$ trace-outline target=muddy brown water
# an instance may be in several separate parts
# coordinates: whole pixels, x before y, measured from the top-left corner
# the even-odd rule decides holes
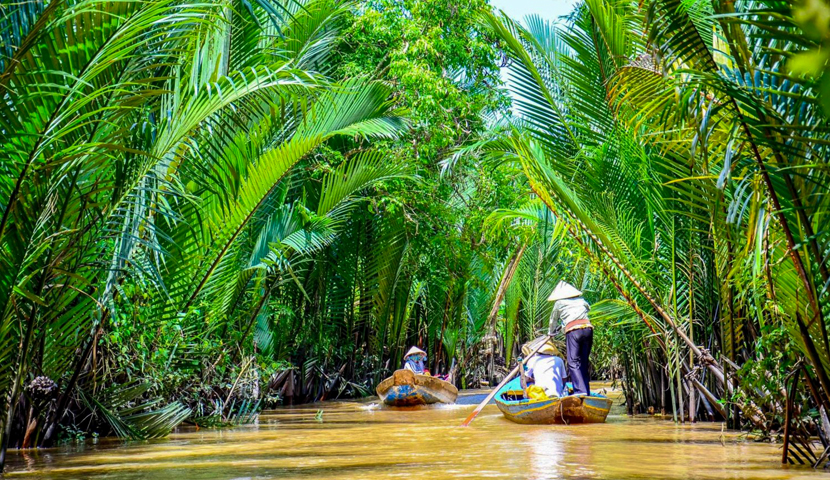
[[[367,479],[516,478],[539,479],[787,479],[830,478],[828,474],[803,467],[780,466],[780,445],[754,442],[738,432],[723,431],[720,423],[675,424],[658,418],[625,416],[622,407],[616,406],[605,424],[564,426],[531,426],[514,424],[503,418],[495,405],[488,405],[469,428],[459,427],[474,405],[447,405],[400,410],[382,407],[371,401],[334,401],[264,412],[255,424],[219,430],[183,428],[162,440],[123,443],[112,438],[40,451],[10,451],[7,478],[160,479]],[[469,403],[481,397],[480,392],[465,393],[460,397]],[[321,421],[315,418],[319,409],[323,411]]]

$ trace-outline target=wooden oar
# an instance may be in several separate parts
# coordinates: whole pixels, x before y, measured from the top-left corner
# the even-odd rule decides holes
[[[532,352],[509,373],[503,380],[485,399],[482,403],[478,405],[474,411],[467,418],[461,425],[465,427],[469,425],[485,406],[494,398],[498,391],[512,379],[527,362],[531,358],[545,345],[550,338],[550,336],[546,336]]]

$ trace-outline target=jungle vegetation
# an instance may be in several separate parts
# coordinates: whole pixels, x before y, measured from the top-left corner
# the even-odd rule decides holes
[[[375,384],[400,365],[403,351],[414,343],[427,350],[433,372],[455,368],[461,388],[500,379],[525,342],[547,327],[549,292],[561,278],[579,286],[593,305],[595,374],[623,387],[629,413],[669,413],[678,421],[712,419],[775,436],[794,407],[799,426],[826,439],[821,417],[830,407],[827,197],[828,112],[830,7],[824,0],[784,1],[660,0],[585,0],[560,22],[508,18],[481,0],[454,2],[435,0],[26,0],[0,6],[0,355],[0,467],[7,448],[45,447],[95,434],[144,439],[165,435],[182,422],[214,427],[247,421],[261,409],[280,404],[371,394]]]

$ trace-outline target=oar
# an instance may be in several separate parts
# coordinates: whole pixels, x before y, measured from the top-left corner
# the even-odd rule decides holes
[[[483,402],[479,404],[476,408],[461,425],[465,427],[469,425],[472,421],[480,412],[495,396],[501,388],[511,380],[527,362],[531,358],[546,344],[550,336],[546,336],[544,340],[540,341],[538,346],[521,362],[514,368],[492,392],[487,396]]]

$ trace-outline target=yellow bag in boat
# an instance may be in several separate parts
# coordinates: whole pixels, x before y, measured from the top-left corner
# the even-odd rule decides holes
[[[547,398],[547,395],[545,391],[542,387],[536,385],[532,385],[527,388],[527,395],[529,399],[536,400],[543,400]]]

